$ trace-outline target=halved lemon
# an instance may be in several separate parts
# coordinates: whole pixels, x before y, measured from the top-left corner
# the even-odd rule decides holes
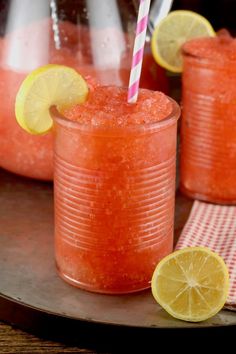
[[[151,43],[152,53],[156,61],[159,65],[172,72],[178,73],[182,71],[182,65],[181,46],[187,41],[193,38],[215,36],[215,31],[207,19],[200,15],[194,12],[186,10],[177,10],[172,12],[171,12],[158,24],[153,33]]]
[[[229,286],[229,276],[227,267],[221,257],[207,248],[203,247],[190,247],[175,252],[169,255],[159,262],[155,270],[152,279],[152,293],[157,302],[171,315],[178,319],[194,322],[199,322],[207,319],[213,316],[221,310],[225,303],[227,298]]]
[[[88,88],[87,84],[80,74],[72,68],[62,65],[48,64],[33,71],[27,76],[21,85],[16,97],[15,108],[15,113],[17,122],[23,129],[32,134],[41,134],[45,133],[51,129],[53,122],[49,110],[51,106],[56,105],[59,111],[60,111],[74,105],[85,101],[88,93]]]

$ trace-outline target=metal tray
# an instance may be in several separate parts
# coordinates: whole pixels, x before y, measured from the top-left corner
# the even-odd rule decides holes
[[[104,333],[117,333],[121,330],[148,333],[155,336],[163,330],[194,329],[219,328],[236,326],[236,314],[226,310],[222,311],[210,320],[196,324],[175,320],[157,305],[149,291],[128,295],[116,296],[95,294],[77,289],[67,284],[58,277],[54,264],[53,247],[53,189],[52,184],[25,179],[0,170],[0,319],[41,334],[48,334],[52,333],[61,339],[64,334],[67,339],[78,337],[78,327],[85,337],[95,326],[97,335],[102,328]],[[188,216],[192,204],[190,200],[177,193],[176,204],[175,239],[177,239]]]

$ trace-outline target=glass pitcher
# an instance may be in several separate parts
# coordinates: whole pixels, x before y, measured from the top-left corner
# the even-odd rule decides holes
[[[113,84],[119,86],[128,86],[137,15],[139,1],[113,0],[44,0],[37,1],[24,0],[5,0],[0,2],[0,93],[1,97],[0,120],[0,166],[15,173],[37,179],[48,180],[53,178],[53,145],[51,133],[40,136],[31,136],[24,132],[15,122],[14,105],[16,93],[22,81],[29,72],[38,67],[50,63],[55,63],[71,66],[81,73],[91,85],[103,84],[101,85]],[[141,82],[141,86],[151,89],[158,89],[167,92],[167,80],[163,71],[154,62],[147,45],[145,54]]]

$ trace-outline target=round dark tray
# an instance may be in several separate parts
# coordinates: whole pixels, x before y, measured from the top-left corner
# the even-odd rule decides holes
[[[92,333],[95,333],[98,340],[102,341],[126,334],[131,341],[132,332],[137,343],[139,332],[153,338],[149,338],[154,341],[158,333],[179,334],[181,330],[190,330],[194,329],[208,330],[221,328],[236,329],[236,314],[226,310],[222,311],[210,320],[196,324],[179,321],[172,318],[157,305],[149,291],[128,295],[116,296],[95,294],[77,289],[67,284],[58,277],[54,264],[53,247],[53,191],[52,184],[34,181],[16,176],[0,170],[0,319],[37,333],[59,339],[65,339],[69,341],[86,340],[91,341]],[[176,205],[175,236],[177,240],[182,228],[187,219],[192,204],[190,200],[177,193]]]

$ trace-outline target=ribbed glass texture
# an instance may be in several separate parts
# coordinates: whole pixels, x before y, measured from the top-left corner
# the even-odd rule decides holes
[[[184,53],[183,90],[183,109],[181,131],[181,188],[184,193],[194,198],[200,199],[211,202],[226,204],[232,204],[236,203],[236,67],[235,63],[226,63],[222,64],[212,61],[192,56],[188,53]]]
[[[151,125],[132,128],[113,128],[106,130],[92,128],[59,118],[55,121],[55,239],[57,267],[61,276],[73,285],[92,291],[106,293],[125,293],[132,292],[149,287],[152,273],[158,261],[172,251],[175,183],[176,131],[178,112],[177,106],[173,101],[173,110],[172,115],[162,122]]]

